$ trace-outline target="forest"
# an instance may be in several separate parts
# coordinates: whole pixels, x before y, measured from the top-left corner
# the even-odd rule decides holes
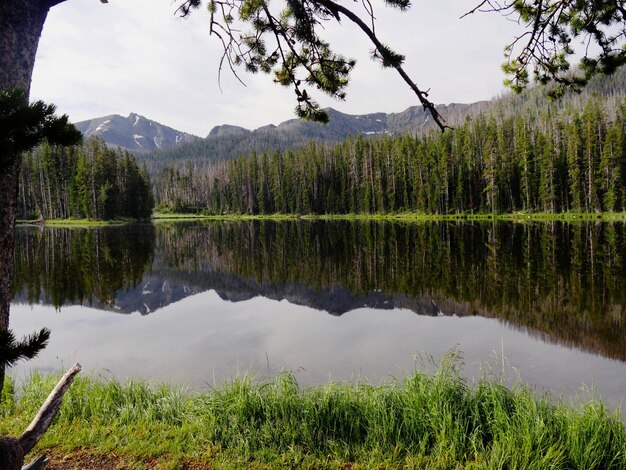
[[[525,113],[506,113],[497,109],[471,119],[444,133],[434,132],[421,136],[408,134],[371,139],[358,136],[333,146],[310,143],[304,148],[282,152],[253,153],[249,156],[204,166],[167,167],[160,172],[155,181],[155,199],[160,210],[217,214],[326,214],[414,212],[432,214],[535,212],[612,212],[626,210],[626,99],[610,95],[602,98],[590,96],[579,106],[537,109],[529,107]]]
[[[78,146],[64,147],[52,146],[45,144],[24,155],[20,176],[20,188],[18,204],[20,219],[89,219],[108,220],[119,218],[145,219],[150,217],[153,205],[150,180],[146,170],[139,167],[134,156],[125,151],[108,148],[102,139],[90,138]]]

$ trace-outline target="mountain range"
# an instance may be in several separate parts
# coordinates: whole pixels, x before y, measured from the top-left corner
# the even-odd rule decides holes
[[[94,136],[100,137],[110,146],[126,149],[136,154],[139,159],[157,165],[181,160],[206,162],[246,155],[252,151],[283,150],[304,146],[309,141],[332,143],[340,142],[350,135],[373,136],[405,132],[418,133],[433,129],[435,125],[429,113],[417,106],[412,106],[402,112],[386,114],[381,112],[361,115],[350,115],[331,108],[326,109],[329,116],[329,124],[323,124],[297,119],[288,120],[277,125],[269,124],[254,130],[227,124],[214,127],[204,139],[169,127],[135,113],[128,116],[111,115],[75,123],[76,127],[87,137]],[[466,117],[481,113],[489,104],[488,100],[474,103],[441,105],[436,108],[451,123],[458,122]]]
[[[102,138],[109,146],[122,148],[135,153],[144,153],[160,149],[173,148],[201,139],[198,137],[169,127],[132,112],[127,118],[116,114],[79,122],[73,124],[87,137],[96,136]]]
[[[154,172],[166,165],[189,163],[202,166],[213,161],[248,155],[254,151],[282,151],[303,146],[312,141],[331,145],[340,142],[350,135],[362,135],[368,137],[402,133],[418,134],[437,129],[429,113],[419,106],[411,106],[401,112],[388,114],[380,112],[353,116],[328,107],[329,123],[325,125],[299,119],[291,119],[276,125],[270,124],[251,130],[239,126],[227,124],[216,126],[203,138],[176,130],[132,112],[128,117],[113,115],[80,122],[75,124],[87,137],[94,135],[102,138],[109,145],[124,148],[135,153],[139,160],[147,162],[148,170]],[[538,113],[548,108],[555,110],[571,107],[580,108],[589,96],[615,97],[617,103],[624,94],[624,86],[626,82],[626,67],[622,67],[612,76],[602,76],[594,78],[581,94],[569,93],[555,104],[546,98],[546,88],[534,87],[519,95],[506,94],[488,101],[480,101],[468,104],[453,103],[436,107],[449,126],[454,126],[480,113],[495,113],[499,115]]]

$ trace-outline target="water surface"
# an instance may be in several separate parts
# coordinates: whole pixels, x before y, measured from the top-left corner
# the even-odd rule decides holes
[[[53,331],[51,343],[38,359],[18,367],[17,374],[33,369],[55,370],[77,361],[97,375],[173,382],[199,387],[226,379],[240,370],[252,370],[263,376],[283,369],[292,370],[303,384],[366,378],[373,383],[425,367],[423,357],[431,354],[437,360],[453,347],[463,351],[466,375],[476,377],[488,366],[498,368],[504,363],[509,384],[517,376],[540,389],[573,396],[582,388],[595,387],[611,406],[619,404],[626,391],[626,339],[623,312],[626,302],[626,233],[621,223],[441,223],[405,224],[384,222],[286,221],[184,223],[79,229],[21,227],[18,232],[12,328],[23,335],[45,325]]]

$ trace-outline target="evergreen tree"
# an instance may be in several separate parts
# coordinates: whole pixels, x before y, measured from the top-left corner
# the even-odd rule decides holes
[[[228,162],[212,164],[202,170],[180,174],[179,169],[165,168],[157,177],[155,183],[159,206],[186,211],[203,210],[210,213],[386,213],[400,210],[436,214],[475,212],[513,212],[519,210],[544,212],[622,210],[625,189],[624,128],[623,112],[617,109],[612,125],[606,123],[610,103],[591,98],[586,104],[557,113],[511,117],[497,113],[467,121],[460,127],[443,134],[434,132],[421,137],[406,135],[373,139],[358,136],[331,147],[312,143],[302,149],[258,154]]]
[[[0,233],[0,332],[8,330],[9,318],[9,304],[11,296],[11,285],[13,273],[13,262],[12,258],[14,239],[14,230],[19,177],[17,171],[21,163],[21,154],[47,140],[55,143],[66,144],[78,142],[83,137],[68,121],[68,116],[55,116],[55,106],[46,104],[41,101],[29,104],[23,91],[16,89],[8,91],[0,91],[0,180],[7,175],[11,177],[9,183],[0,190],[0,211],[3,215]],[[4,368],[0,366],[0,393],[4,383]]]
[[[18,199],[18,213],[21,218],[39,218],[44,219],[65,218],[113,219],[119,217],[142,219],[150,217],[153,205],[150,181],[145,168],[139,169],[134,156],[125,151],[109,149],[101,139],[92,137],[78,147],[62,147],[45,144],[30,152],[24,154],[20,176],[22,185]],[[181,205],[189,203],[192,199],[188,198]]]

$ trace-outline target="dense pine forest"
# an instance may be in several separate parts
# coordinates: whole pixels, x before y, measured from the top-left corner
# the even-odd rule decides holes
[[[55,219],[84,218],[106,220],[123,217],[142,219],[150,217],[153,205],[150,180],[145,169],[140,169],[134,156],[125,151],[108,148],[102,140],[97,138],[90,138],[81,145],[73,147],[58,147],[45,144],[24,156],[20,176],[19,217],[25,219]]]
[[[305,214],[387,213],[411,211],[430,214],[481,213],[528,211],[553,213],[569,211],[583,212],[626,211],[626,101],[622,96],[608,93],[601,98],[590,97],[578,106],[534,108],[527,105],[525,113],[507,113],[500,108],[467,121],[445,133],[432,132],[424,136],[402,135],[371,139],[358,136],[331,147],[312,143],[299,150],[257,154],[204,167],[166,168],[159,173],[156,183],[156,200],[161,209],[180,211],[201,211],[213,214],[233,213],[240,214],[294,213]]]
[[[362,134],[372,138],[387,134],[396,136],[405,134],[422,135],[438,128],[420,106],[410,106],[404,110],[393,114],[377,113],[355,116],[328,109],[330,120],[328,126],[303,120],[290,120],[275,126],[271,124],[252,131],[234,126],[225,125],[214,128],[206,138],[172,148],[160,150],[137,156],[145,163],[151,175],[157,174],[166,166],[187,166],[202,168],[213,162],[245,156],[253,152],[284,152],[305,147],[311,140],[317,144],[332,146],[342,142],[350,135]],[[546,87],[535,86],[518,95],[507,93],[491,100],[465,104],[453,103],[437,106],[449,126],[460,127],[467,118],[486,113],[502,118],[523,115],[548,115],[552,117],[575,109],[580,110],[590,97],[603,100],[625,97],[626,89],[626,67],[621,67],[613,75],[596,77],[579,93],[566,93],[564,97],[556,101],[548,99]],[[404,103],[398,103],[398,108],[402,107]]]
[[[450,117],[454,128],[442,134],[438,131],[357,136],[338,143],[311,142],[288,150],[254,151],[245,157],[231,158],[237,136],[230,136],[231,152],[219,152],[215,155],[186,154],[158,164],[140,154],[141,167],[129,152],[108,148],[102,140],[93,138],[78,147],[62,148],[45,145],[25,156],[20,177],[19,216],[24,219],[87,218],[104,220],[122,217],[149,218],[155,198],[159,210],[216,214],[326,214],[415,212],[429,214],[528,212],[613,212],[626,210],[626,97],[626,68],[619,70],[615,76],[595,79],[580,95],[572,94],[550,104],[541,88],[534,88],[520,96],[507,95],[485,105],[484,113],[463,119],[456,115]]]

